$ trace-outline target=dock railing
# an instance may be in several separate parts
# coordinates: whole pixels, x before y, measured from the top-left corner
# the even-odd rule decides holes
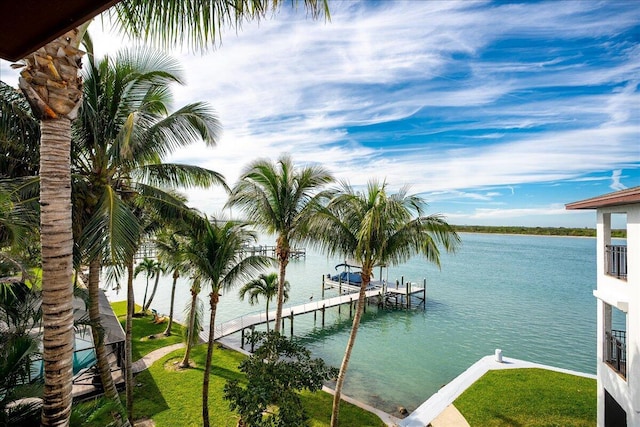
[[[295,315],[309,313],[352,302],[357,302],[359,294],[351,293],[322,300],[309,302],[301,304],[294,304],[284,307],[282,313],[282,318],[286,318]],[[214,339],[218,339],[250,327],[261,324],[266,323],[267,317],[264,311],[260,313],[247,314],[237,318],[216,325],[214,331]],[[367,292],[367,298],[368,298],[381,291],[379,289]],[[268,319],[272,323],[275,319],[275,311],[269,313]],[[208,338],[204,332],[201,337],[204,341]]]

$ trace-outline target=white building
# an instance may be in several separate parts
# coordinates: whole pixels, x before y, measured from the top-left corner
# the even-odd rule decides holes
[[[597,209],[597,288],[594,292],[597,302],[597,335],[598,427],[611,427],[640,426],[640,186],[565,205],[567,209]],[[626,224],[626,244],[619,244],[611,235],[613,217],[616,223]]]

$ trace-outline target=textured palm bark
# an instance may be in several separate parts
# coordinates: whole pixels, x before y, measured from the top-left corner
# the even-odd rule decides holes
[[[133,280],[134,274],[133,259],[130,259],[127,265],[127,307],[125,339],[125,379],[127,416],[130,423],[133,424],[133,386],[134,388],[132,365],[133,365],[132,354],[132,326],[135,303],[134,302],[134,297]]]
[[[19,85],[31,106],[35,116],[41,120],[40,181],[42,265],[43,353],[44,375],[43,409],[41,419],[42,426],[68,426],[70,413],[73,367],[72,359],[74,340],[73,322],[72,253],[73,246],[72,223],[70,158],[71,138],[71,121],[75,118],[82,99],[82,81],[78,74],[83,53],[77,49],[82,37],[81,30],[75,29],[56,39],[22,60],[23,69],[20,74]]]
[[[210,294],[210,306],[211,310],[210,319],[207,354],[203,383],[202,394],[202,400],[203,408],[202,412],[203,420],[203,427],[210,427],[209,416],[208,399],[209,389],[209,381],[214,345],[215,320],[218,301],[219,303],[219,294],[215,291]]]
[[[284,237],[278,237],[276,244],[276,254],[279,264],[279,276],[277,300],[276,315],[275,319],[274,332],[279,333],[281,329],[283,304],[284,298],[284,288],[286,269],[289,260],[290,252],[289,242]]]
[[[195,327],[195,320],[197,305],[197,295],[199,294],[192,289],[191,292],[192,296],[190,313],[188,335],[186,346],[185,354],[182,360],[178,367],[185,368],[191,367],[189,361],[193,338],[194,331]]]
[[[111,373],[110,365],[108,360],[107,353],[104,343],[104,336],[100,332],[101,326],[100,322],[99,299],[100,261],[97,259],[90,261],[88,288],[89,292],[89,315],[92,326],[99,325],[99,327],[92,327],[92,334],[96,353],[97,365],[105,397],[115,400],[120,405],[121,403]]]
[[[363,269],[361,276],[362,276],[362,281],[359,293],[358,301],[349,338],[337,380],[334,394],[330,427],[337,427],[339,422],[339,408],[341,397],[341,391],[343,387],[346,372],[353,348],[364,308],[366,291],[370,281],[371,274]]]
[[[172,327],[174,310],[175,294],[176,287],[178,278],[179,278],[179,273],[176,269],[173,274],[173,281],[171,295],[170,309],[169,318],[167,325],[167,327],[164,332],[164,336],[170,336]]]
[[[44,377],[43,407],[41,420],[42,426],[68,426],[72,400],[73,352],[74,345],[73,312],[72,258],[73,240],[72,235],[70,167],[70,120],[66,118],[41,121],[40,187],[41,216],[42,268],[43,355]]]

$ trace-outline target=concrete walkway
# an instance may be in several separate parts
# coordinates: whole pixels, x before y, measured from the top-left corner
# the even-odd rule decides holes
[[[492,355],[481,359],[470,367],[460,375],[443,387],[420,406],[406,418],[399,422],[399,427],[424,427],[431,423],[451,405],[456,398],[483,375],[490,370],[506,369],[529,368],[539,368],[595,379],[595,375],[588,374],[516,359],[506,358],[502,358],[502,362],[497,361],[496,356]]]
[[[133,363],[132,368],[133,373],[136,374],[146,369],[150,366],[156,361],[168,354],[174,351],[185,347],[185,343],[178,343],[169,346],[160,348],[149,353],[140,359]]]
[[[469,423],[453,404],[446,407],[444,411],[434,419],[431,423],[431,427],[470,427]]]

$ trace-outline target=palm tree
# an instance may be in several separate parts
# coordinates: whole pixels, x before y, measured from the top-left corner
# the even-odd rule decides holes
[[[89,22],[59,37],[23,60],[24,69],[21,73],[20,85],[40,122],[41,129],[40,152],[40,176],[42,180],[40,199],[43,205],[41,219],[43,286],[43,302],[45,386],[42,420],[43,426],[68,424],[71,404],[73,337],[72,278],[73,234],[72,228],[70,156],[71,142],[71,123],[76,117],[82,98],[82,82],[78,74],[82,53],[78,48]],[[258,20],[266,16],[271,4],[274,10],[279,3],[275,0],[246,0],[231,3],[224,0],[193,2],[154,0],[134,0],[118,4],[113,17],[130,34],[174,45],[178,41],[187,41],[193,48],[204,49],[214,42],[221,29],[228,25],[238,28],[245,19]],[[328,16],[327,0],[304,0],[305,4],[314,17],[324,12]]]
[[[166,274],[166,268],[161,262],[157,262],[156,267],[154,285],[150,296],[147,302],[143,307],[143,312],[147,312],[151,306],[152,302],[154,298],[158,287],[159,281],[160,276]]]
[[[286,270],[290,258],[291,244],[303,238],[303,226],[313,212],[312,208],[314,200],[327,196],[320,190],[323,186],[333,181],[332,175],[324,168],[319,166],[295,167],[290,157],[283,155],[274,163],[266,159],[259,159],[248,165],[233,189],[227,205],[240,207],[247,217],[270,234],[277,234],[275,254],[279,265],[279,278],[276,313],[274,331],[280,332]]]
[[[269,274],[262,274],[256,279],[254,279],[242,286],[239,291],[239,295],[240,299],[244,299],[247,294],[249,295],[249,303],[252,305],[258,304],[260,296],[264,298],[266,302],[265,315],[266,313],[266,324],[267,332],[269,332],[269,304],[272,299],[277,296],[278,286],[278,274],[274,272]],[[284,286],[284,302],[288,301],[290,285],[288,281],[285,281]]]
[[[138,276],[140,273],[144,273],[146,277],[146,282],[145,291],[143,299],[142,313],[146,312],[147,308],[147,294],[149,282],[149,279],[155,277],[159,277],[160,269],[160,263],[156,260],[145,257],[136,267],[134,271],[134,278]]]
[[[186,259],[184,255],[184,238],[178,234],[177,230],[169,229],[160,233],[156,237],[155,243],[158,251],[158,257],[162,263],[166,265],[168,270],[172,271],[172,285],[169,317],[166,328],[164,332],[164,336],[170,336],[172,327],[174,311],[175,293],[177,282],[181,275],[187,272],[187,266]]]
[[[254,233],[249,231],[246,223],[231,221],[219,221],[204,221],[201,231],[187,246],[186,253],[194,276],[198,278],[202,284],[209,287],[211,291],[209,295],[210,313],[207,355],[202,389],[203,423],[205,427],[209,427],[209,411],[208,407],[209,389],[209,380],[213,351],[216,312],[221,292],[237,283],[257,274],[261,269],[269,264],[269,259],[259,255],[253,255],[244,257],[241,250],[245,245],[255,241],[256,237]]]
[[[82,97],[82,83],[77,71],[82,54],[78,49],[83,31],[76,29],[60,37],[24,60],[26,67],[22,72],[19,83],[40,123],[41,131],[40,162],[39,170],[41,179],[40,192],[41,210],[42,273],[43,289],[42,298],[43,320],[43,356],[45,385],[43,397],[42,425],[63,425],[68,421],[71,409],[72,356],[74,339],[73,330],[73,309],[72,266],[73,236],[72,229],[70,156],[71,140],[71,122],[76,116]],[[61,57],[57,52],[66,52]]]
[[[189,214],[184,199],[165,189],[174,186],[188,187],[221,184],[225,186],[223,177],[215,172],[194,166],[162,163],[162,158],[176,148],[200,139],[214,146],[219,129],[219,123],[206,104],[198,103],[187,105],[170,114],[167,109],[170,98],[168,84],[181,81],[178,63],[165,55],[143,49],[120,51],[113,59],[107,57],[98,60],[91,54],[85,79],[85,101],[74,127],[74,220],[77,243],[82,255],[95,268],[90,268],[89,291],[98,292],[101,265],[108,264],[114,266],[117,273],[122,274],[123,266],[133,262],[133,257],[148,230],[146,224],[161,224],[153,218],[181,217]],[[106,385],[110,380],[105,359],[99,358],[98,363],[105,375]],[[132,394],[128,395],[127,407],[131,418]],[[127,331],[130,330],[132,312],[128,313]],[[133,293],[127,293],[133,310]],[[126,352],[130,353],[131,345],[127,339]],[[128,385],[132,383],[132,377],[127,373]],[[89,52],[92,47],[88,39]]]
[[[185,353],[182,360],[179,365],[180,368],[190,368],[190,355],[192,347],[198,340],[198,335],[196,331],[200,330],[200,310],[198,297],[202,289],[201,278],[197,275],[190,278],[192,279],[190,290],[191,298],[188,309],[184,309],[188,316],[188,322],[186,328],[186,340]]]
[[[374,180],[369,182],[365,192],[356,192],[349,184],[343,183],[340,190],[326,207],[317,206],[318,214],[309,228],[308,241],[332,255],[350,256],[361,265],[362,282],[360,287],[357,307],[353,320],[352,328],[339,373],[335,390],[331,422],[332,427],[338,426],[339,405],[343,383],[363,311],[366,289],[372,277],[373,268],[377,265],[396,265],[406,261],[414,255],[421,254],[430,262],[440,265],[440,246],[449,251],[455,251],[460,242],[459,238],[451,226],[439,215],[424,216],[425,202],[419,196],[407,195],[407,189],[403,188],[397,194],[387,195],[387,185]]]

